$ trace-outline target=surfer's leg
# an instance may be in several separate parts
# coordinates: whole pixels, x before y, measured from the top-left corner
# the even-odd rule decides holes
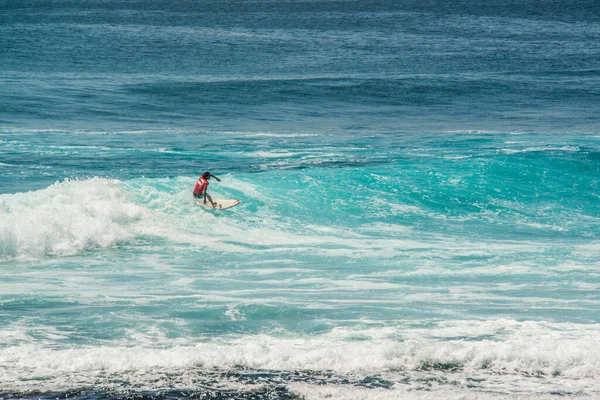
[[[207,193],[206,196],[207,199],[212,206],[213,202],[213,201],[211,196]]]

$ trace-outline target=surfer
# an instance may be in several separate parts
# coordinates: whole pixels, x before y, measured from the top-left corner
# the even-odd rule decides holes
[[[208,180],[212,177],[215,178],[220,183],[220,179],[208,172],[204,172],[200,177],[197,182],[193,191],[193,196],[198,199],[203,198],[203,203],[206,204],[208,199],[212,206],[216,208],[216,203],[212,200],[211,196],[207,194],[207,189],[209,184]]]

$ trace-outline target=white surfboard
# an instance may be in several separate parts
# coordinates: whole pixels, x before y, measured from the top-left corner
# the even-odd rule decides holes
[[[215,207],[212,206],[208,200],[206,204],[205,204],[201,201],[196,201],[196,205],[204,207],[210,209],[220,209],[218,210],[227,209],[233,207],[241,203],[241,200],[230,200],[216,199],[218,200],[214,200],[215,206]]]

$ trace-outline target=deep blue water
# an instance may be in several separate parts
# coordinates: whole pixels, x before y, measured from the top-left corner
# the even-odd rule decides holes
[[[600,217],[600,6],[595,1],[371,1],[0,1],[0,398],[100,398],[405,399],[593,398],[600,395]],[[222,178],[208,187],[213,198],[242,199],[242,204],[228,211],[205,210],[193,203],[190,190],[205,169]]]

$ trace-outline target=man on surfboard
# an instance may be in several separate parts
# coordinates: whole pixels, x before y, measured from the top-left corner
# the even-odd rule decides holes
[[[212,200],[211,196],[207,194],[207,188],[209,184],[208,180],[212,177],[215,178],[220,183],[220,179],[208,172],[204,172],[200,177],[197,182],[193,191],[193,196],[198,199],[203,198],[203,203],[206,204],[208,199],[212,206],[216,208],[216,203]]]

